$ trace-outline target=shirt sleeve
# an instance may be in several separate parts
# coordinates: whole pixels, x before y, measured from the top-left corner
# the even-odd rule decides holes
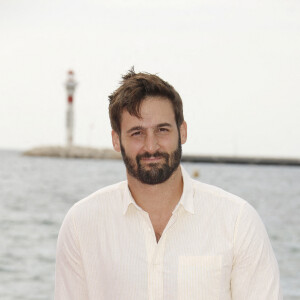
[[[81,259],[80,249],[76,233],[76,229],[72,214],[72,208],[66,216],[61,227],[58,237],[56,259],[55,286],[55,300],[65,300],[88,299],[87,287]]]
[[[282,299],[280,288],[279,272],[277,262],[274,254],[265,228],[260,218],[257,213],[249,204],[245,203],[242,208],[237,219],[234,238],[234,258],[231,276],[231,291],[233,300],[275,300]]]

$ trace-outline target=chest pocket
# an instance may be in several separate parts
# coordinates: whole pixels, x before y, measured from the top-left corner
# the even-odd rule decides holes
[[[221,270],[222,262],[222,258],[221,254],[216,256],[183,256],[179,257],[178,274],[178,300],[218,300],[220,293]]]

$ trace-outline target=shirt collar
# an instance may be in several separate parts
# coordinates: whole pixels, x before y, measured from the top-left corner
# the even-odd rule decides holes
[[[183,187],[183,192],[179,202],[177,206],[179,206],[180,205],[188,212],[192,214],[194,214],[194,191],[193,184],[192,180],[190,176],[185,169],[181,166],[181,168],[183,179],[184,186]],[[178,207],[176,207],[174,211],[175,212],[177,208]]]
[[[181,168],[184,186],[183,184],[183,192],[179,201],[173,212],[174,214],[178,209],[178,207],[182,206],[186,211],[192,214],[194,214],[194,192],[193,187],[192,180],[188,173],[186,171],[182,166],[180,166]],[[123,206],[122,211],[124,215],[126,214],[130,206],[132,206],[141,211],[143,211],[136,203],[134,199],[133,198],[128,186],[128,182],[126,180],[125,190],[124,188]]]
[[[124,191],[123,203],[123,207],[122,211],[124,215],[126,214],[130,206],[134,206],[137,209],[141,211],[143,210],[138,206],[133,198],[129,188],[128,185],[128,181],[126,181],[126,185]]]

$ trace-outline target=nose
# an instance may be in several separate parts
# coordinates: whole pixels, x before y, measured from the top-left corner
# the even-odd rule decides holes
[[[144,150],[150,153],[155,153],[159,148],[158,140],[154,132],[148,132],[146,135],[144,142]]]

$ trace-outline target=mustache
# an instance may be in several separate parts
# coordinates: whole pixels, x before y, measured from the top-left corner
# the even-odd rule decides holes
[[[138,160],[136,161],[140,161],[142,158],[146,158],[161,157],[165,157],[163,158],[167,159],[169,158],[169,154],[167,153],[157,151],[157,152],[150,154],[152,153],[146,152],[142,154],[138,155],[137,155],[136,159]]]

